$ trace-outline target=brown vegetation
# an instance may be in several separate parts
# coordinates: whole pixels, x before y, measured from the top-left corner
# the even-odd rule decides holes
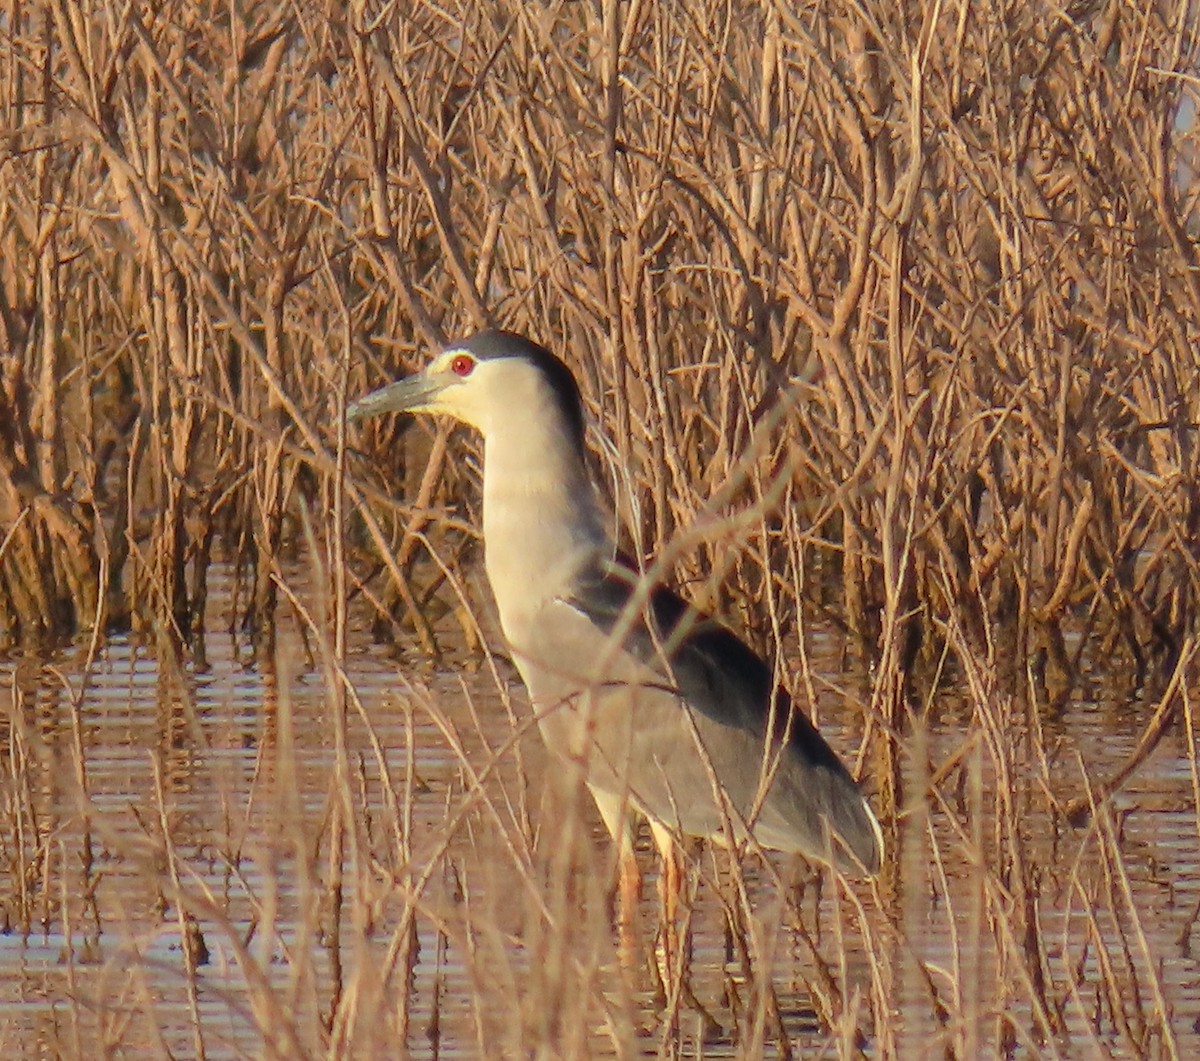
[[[447,336],[496,322],[541,339],[576,367],[600,430],[614,441],[635,547],[665,552],[678,581],[791,658],[804,646],[804,617],[819,608],[876,667],[867,741],[908,889],[932,874],[925,824],[954,787],[972,829],[954,837],[980,864],[975,923],[1001,925],[1031,1041],[1053,1042],[1066,1001],[1046,979],[1036,914],[1039,870],[1028,861],[1021,817],[1035,804],[1047,821],[1092,813],[1105,865],[1120,865],[1103,781],[1051,793],[1038,719],[1068,705],[1096,661],[1160,703],[1138,753],[1147,755],[1194,694],[1200,558],[1200,263],[1195,242],[1196,37],[1186,3],[1107,0],[1092,5],[693,3],[230,4],[7,1],[0,13],[0,643],[29,646],[128,626],[150,634],[168,671],[181,650],[202,665],[208,582],[217,555],[235,566],[234,617],[270,661],[288,549],[322,554],[327,605],[307,635],[332,677],[345,649],[346,599],[361,591],[394,634],[437,649],[431,597],[455,607],[470,638],[478,627],[455,593],[473,540],[447,508],[475,497],[444,439],[390,424],[347,440],[341,423],[346,399],[407,369]],[[972,704],[961,755],[927,763],[920,706],[950,670]],[[950,1050],[975,1057],[979,997],[948,999],[929,981]],[[1128,1039],[1172,1053],[1165,1015],[1121,1019]],[[888,976],[877,964],[868,1023],[887,1057]],[[853,1052],[857,1015],[830,989],[820,1013]],[[328,837],[353,833],[348,795]],[[980,802],[981,771],[995,782],[995,805]],[[1116,869],[1105,894],[1124,901]]]
[[[765,7],[536,9],[522,5],[349,12],[345,17],[259,8],[242,21],[221,5],[165,4],[154,17],[108,6],[47,3],[12,7],[4,89],[3,314],[3,634],[10,642],[68,633],[100,621],[168,624],[185,643],[195,636],[213,544],[235,555],[251,577],[244,618],[259,629],[273,622],[269,572],[301,493],[329,491],[340,397],[418,360],[443,336],[495,320],[540,337],[579,366],[598,417],[633,476],[645,546],[669,541],[737,471],[757,425],[783,394],[797,399],[755,451],[749,479],[793,476],[782,507],[802,506],[804,536],[790,557],[784,521],[773,513],[734,573],[761,598],[763,570],[786,601],[807,581],[796,564],[839,571],[838,612],[884,654],[932,637],[952,607],[975,639],[985,616],[1013,621],[1021,659],[1038,649],[1070,669],[1090,647],[1116,645],[1140,667],[1179,652],[1196,596],[1197,260],[1188,230],[1192,120],[1180,118],[1193,48],[1181,8],[1102,5],[1076,24],[1030,7],[1011,12],[874,13]],[[793,394],[786,384],[813,361],[824,369],[820,389]],[[1083,615],[1086,634],[1066,653],[1063,620]]]

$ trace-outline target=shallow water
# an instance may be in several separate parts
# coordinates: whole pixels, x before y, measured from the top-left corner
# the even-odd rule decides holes
[[[692,984],[699,1003],[739,1032],[699,1040],[695,1007],[682,1004],[673,1036],[644,971],[631,985],[622,973],[605,898],[611,850],[586,802],[577,811],[533,733],[514,741],[525,712],[512,671],[448,659],[440,672],[389,657],[363,634],[352,634],[344,670],[363,708],[348,707],[343,738],[328,676],[294,631],[282,631],[275,674],[246,663],[244,645],[213,628],[205,674],[176,673],[129,638],[107,643],[85,680],[86,645],[53,659],[8,660],[0,670],[4,847],[0,870],[0,1045],[21,1056],[390,1056],[435,1057],[602,1055],[750,1056],[773,1035],[752,1030],[756,989],[771,985],[790,1040],[806,1055],[883,1051],[864,1016],[831,1031],[820,1018],[822,988],[886,1000],[890,1047],[904,1055],[966,1042],[984,1056],[1200,1056],[1200,864],[1194,770],[1179,726],[1112,802],[1112,847],[1048,815],[1040,778],[1047,777],[1062,800],[1082,792],[1081,761],[1092,779],[1107,776],[1132,749],[1153,707],[1075,703],[1041,733],[1050,768],[1014,755],[1010,782],[1025,828],[1011,847],[995,836],[996,764],[980,749],[977,793],[947,782],[943,800],[906,817],[896,869],[875,885],[849,881],[843,891],[800,866],[745,864],[757,950],[750,977],[730,942],[720,897],[729,893],[727,857],[705,851],[692,855]],[[1022,977],[1039,964],[1018,959],[1034,946],[1057,1006],[1050,1039],[1039,1040]],[[967,732],[952,689],[927,734],[930,763],[955,755]],[[820,714],[831,743],[849,753],[862,729],[862,714],[830,695]],[[981,900],[985,888],[1008,888],[1013,857],[1033,865],[1038,893]],[[1040,930],[1010,942],[990,911],[1024,903]],[[643,955],[656,920],[655,861],[644,849]],[[815,672],[836,678],[835,642],[810,633]],[[192,966],[184,950],[181,905],[208,955]],[[970,865],[974,829],[993,874],[985,880]],[[414,958],[405,988],[406,914],[413,912]],[[931,982],[952,1015],[942,1021],[929,1001]],[[971,1033],[955,1025],[954,1013],[974,1014]],[[813,974],[819,955],[833,974],[828,983]],[[341,898],[328,884],[342,866]],[[931,837],[943,864],[930,863]],[[774,884],[776,872],[800,889]]]

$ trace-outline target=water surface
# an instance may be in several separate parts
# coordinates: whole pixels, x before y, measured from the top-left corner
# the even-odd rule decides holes
[[[697,1002],[728,1029],[701,1041],[696,1006],[662,1009],[649,972],[623,973],[605,899],[612,851],[590,808],[530,732],[521,688],[503,658],[490,665],[462,655],[439,666],[394,657],[353,632],[344,670],[352,691],[340,726],[336,683],[313,641],[285,628],[272,672],[262,671],[215,621],[205,673],[180,671],[131,638],[110,641],[85,673],[86,645],[53,658],[8,660],[0,671],[4,840],[0,886],[0,1043],[21,1056],[526,1056],[543,1047],[546,1056],[753,1056],[777,1053],[767,987],[792,1045],[806,1057],[974,1048],[981,1056],[1200,1056],[1200,877],[1196,774],[1180,725],[1090,828],[1073,830],[1049,809],[1113,770],[1132,749],[1154,705],[1075,703],[1031,737],[1022,718],[1009,719],[1010,750],[990,750],[965,693],[947,689],[923,739],[934,768],[959,754],[968,765],[939,781],[934,799],[906,804],[891,868],[878,883],[834,880],[800,864],[744,862],[742,876],[754,917],[731,933],[724,908],[738,905],[727,855],[702,850],[691,853],[691,986]],[[823,730],[849,756],[858,745],[863,712],[831,691],[820,702]],[[644,956],[657,923],[656,862],[642,837]],[[810,631],[812,665],[835,689],[841,681],[834,639]],[[1028,1000],[1039,975],[1052,1011],[1047,1039]],[[999,911],[1011,910],[1024,935],[1011,939]],[[753,941],[749,962],[737,939]]]

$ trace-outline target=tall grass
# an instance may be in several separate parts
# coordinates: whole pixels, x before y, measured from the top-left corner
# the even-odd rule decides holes
[[[803,539],[775,510],[720,581],[760,602],[770,582],[784,607],[841,580],[832,607],[873,653],[910,655],[945,642],[938,617],[957,607],[973,640],[985,615],[1011,617],[1018,659],[1037,654],[1069,682],[1084,651],[1112,647],[1144,674],[1177,653],[1192,614],[1197,575],[1195,318],[1200,302],[1192,239],[1192,39],[1184,5],[1106,6],[1075,23],[1040,9],[722,5],[677,8],[358,5],[349,12],[163,4],[153,14],[104,3],[13,5],[5,32],[3,238],[4,459],[3,632],[13,642],[104,624],[164,622],[184,644],[196,640],[213,547],[236,554],[248,578],[240,619],[263,632],[274,620],[270,565],[291,534],[298,496],[328,493],[340,396],[403,370],[444,337],[494,320],[531,333],[566,355],[583,376],[594,412],[634,475],[640,541],[649,549],[671,539],[736,472],[757,425],[807,365],[824,373],[772,427],[734,504],[786,467],[788,490],[777,510],[803,512]],[[409,533],[435,497],[403,492],[406,445],[376,436],[387,490],[410,500]],[[1063,620],[1082,615],[1084,635],[1064,643]],[[694,555],[692,571],[709,570],[720,543]]]
[[[234,564],[230,625],[270,669],[280,617],[298,618],[312,658],[328,674],[337,795],[317,834],[323,866],[299,859],[313,892],[365,919],[370,881],[341,876],[363,856],[358,789],[342,722],[357,715],[345,668],[348,599],[368,601],[379,632],[434,654],[461,640],[489,644],[488,623],[471,608],[473,469],[459,440],[391,424],[344,436],[345,399],[414,365],[447,336],[495,322],[532,334],[577,370],[599,431],[614,443],[627,533],[636,551],[662,553],[674,579],[784,659],[784,677],[822,707],[830,678],[807,664],[815,621],[838,624],[875,679],[851,714],[899,858],[878,893],[839,892],[847,936],[871,964],[867,984],[852,984],[836,948],[814,944],[809,988],[843,1056],[865,1031],[888,1057],[913,1043],[888,1017],[896,998],[919,998],[947,1052],[976,1057],[984,1041],[1053,1051],[1069,1011],[1165,1057],[1178,1053],[1107,797],[1181,719],[1192,740],[1200,521],[1194,18],[1186,3],[1109,3],[1065,10],[1028,4],[556,4],[140,5],[8,1],[0,14],[0,261],[0,639],[14,647],[131,627],[153,646],[164,675],[206,662],[205,621],[215,557]],[[1082,970],[1103,952],[1095,999],[1048,957],[1030,831],[1064,826],[1075,819],[1109,873],[1073,882],[1071,905],[1093,911],[1089,940],[1060,948]],[[55,853],[38,825],[28,771],[45,736],[14,723],[5,760],[15,924],[52,918]],[[1097,660],[1125,695],[1156,705],[1126,771],[1100,776],[1045,735],[1090,687]],[[559,957],[534,971],[565,998],[600,999],[601,920],[584,919],[578,938],[547,908],[526,927]],[[534,896],[549,881],[605,879],[586,836],[540,864],[529,814],[495,806],[491,819]],[[971,898],[951,916],[964,968],[932,971],[909,936],[919,897],[966,863]],[[418,908],[460,954],[505,951],[486,916],[454,926],[410,896],[372,1000],[388,996],[411,957]],[[367,990],[338,962],[296,980],[326,1007],[304,1050],[351,1044]],[[942,684],[965,688],[961,747],[932,751]],[[521,1025],[529,1038],[580,1051],[572,1022],[545,1009]],[[414,864],[404,817],[413,778],[386,797],[396,866]],[[221,910],[170,871],[171,900],[200,920]],[[86,838],[93,823],[82,736],[72,754]],[[317,556],[311,596],[286,592],[288,563]],[[990,980],[968,957],[985,936],[999,957]],[[633,1042],[628,1008],[605,1013],[618,1043]],[[747,1011],[769,1027],[768,976]],[[253,975],[255,1014],[280,1003]],[[768,938],[735,933],[762,962]],[[70,699],[81,734],[87,684]],[[421,864],[454,877],[454,862],[437,855]],[[168,827],[152,841],[172,868]],[[97,872],[84,848],[83,895]]]

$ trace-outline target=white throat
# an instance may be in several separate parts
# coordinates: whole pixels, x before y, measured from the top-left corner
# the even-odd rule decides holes
[[[506,636],[511,643],[519,640],[519,631],[524,619],[548,601],[570,592],[573,577],[607,542],[604,525],[587,469],[557,409],[523,410],[521,415],[504,416],[486,429],[483,517],[486,568]]]

